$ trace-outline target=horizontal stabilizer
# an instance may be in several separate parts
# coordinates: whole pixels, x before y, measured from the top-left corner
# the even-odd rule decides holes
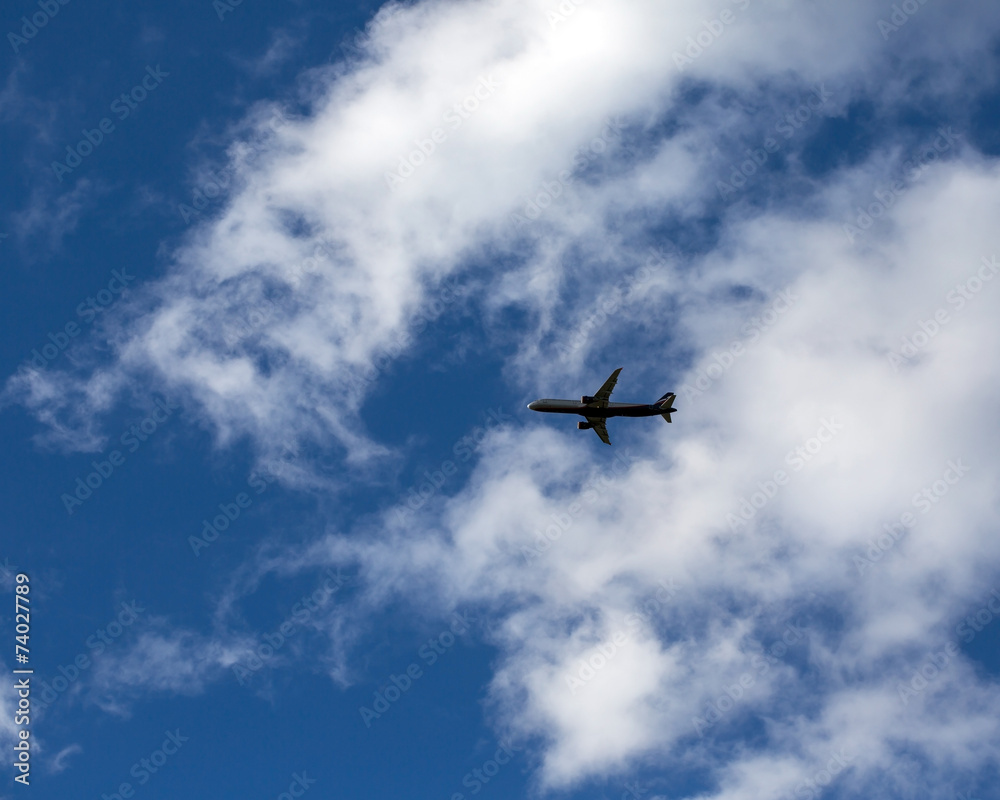
[[[668,423],[672,422],[670,414],[678,410],[671,405],[676,398],[675,392],[674,394],[669,392],[659,399],[655,405],[660,409],[662,418]]]

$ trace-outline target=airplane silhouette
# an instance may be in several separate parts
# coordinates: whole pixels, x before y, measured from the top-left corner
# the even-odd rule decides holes
[[[578,423],[578,429],[593,429],[602,441],[611,445],[606,426],[606,420],[611,417],[645,417],[659,415],[668,423],[672,422],[670,414],[678,409],[671,407],[676,395],[671,392],[666,393],[653,404],[611,403],[609,399],[622,368],[617,368],[594,396],[582,396],[580,402],[556,399],[540,399],[528,404],[527,409],[541,412],[578,414],[585,417],[587,421]]]

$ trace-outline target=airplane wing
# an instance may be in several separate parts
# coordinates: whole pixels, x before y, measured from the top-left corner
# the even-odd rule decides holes
[[[588,417],[587,420],[593,429],[604,443],[611,445],[606,426],[606,420],[603,418],[592,418]]]
[[[623,368],[617,368],[593,397],[593,404],[603,408],[608,406],[610,396],[616,384],[619,374]],[[602,436],[602,439],[606,438]]]

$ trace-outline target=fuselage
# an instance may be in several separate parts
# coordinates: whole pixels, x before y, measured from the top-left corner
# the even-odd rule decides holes
[[[588,418],[637,417],[657,416],[663,414],[663,409],[655,405],[609,402],[606,407],[599,407],[572,400],[556,399],[541,399],[528,404],[527,408],[536,411],[551,413],[577,414]]]

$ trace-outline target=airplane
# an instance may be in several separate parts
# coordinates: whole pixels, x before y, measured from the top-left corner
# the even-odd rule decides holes
[[[586,418],[587,422],[577,422],[578,429],[593,429],[602,441],[611,445],[606,426],[607,418],[620,416],[631,417],[645,417],[659,415],[668,423],[672,423],[670,413],[678,411],[671,406],[676,396],[673,392],[666,393],[653,404],[611,403],[609,399],[622,368],[617,368],[594,396],[583,396],[579,403],[570,400],[550,399],[540,399],[528,404],[527,409],[541,412],[578,414]]]

